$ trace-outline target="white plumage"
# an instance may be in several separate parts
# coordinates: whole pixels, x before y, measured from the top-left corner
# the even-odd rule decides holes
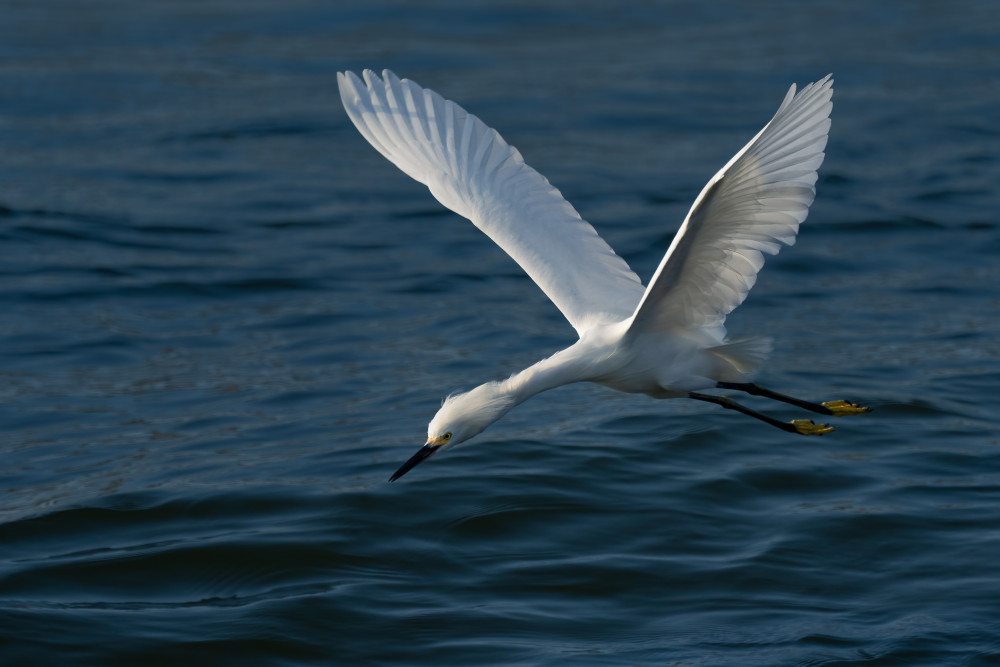
[[[440,95],[385,71],[383,80],[365,70],[365,84],[352,73],[339,74],[341,97],[353,122],[374,147],[409,176],[428,186],[434,196],[445,206],[472,221],[517,262],[555,304],[579,334],[594,325],[619,321],[631,315],[644,290],[638,277],[546,179],[525,163],[519,152],[504,141],[497,132],[453,102],[444,100]]]
[[[363,81],[351,72],[338,74],[342,103],[359,131],[379,152],[415,180],[425,184],[443,205],[472,221],[519,264],[563,314],[581,337],[574,345],[512,376],[448,398],[429,425],[427,444],[391,478],[396,479],[433,452],[475,436],[517,404],[541,391],[571,382],[593,381],[624,391],[663,397],[689,396],[736,409],[788,430],[807,434],[827,432],[831,428],[802,420],[784,424],[720,397],[696,393],[701,389],[723,386],[789,402],[824,414],[852,414],[867,410],[841,401],[821,405],[804,402],[739,382],[762,362],[770,347],[766,340],[725,341],[724,318],[745,299],[767,255],[793,242],[815,194],[817,170],[823,160],[832,106],[832,78],[828,76],[797,93],[793,84],[773,119],[709,181],[697,198],[646,289],[628,266],[545,178],[525,163],[519,152],[475,116],[436,93],[384,70],[382,78],[366,69]]]
[[[824,158],[832,107],[832,80],[830,75],[795,94],[794,83],[771,121],[711,179],[699,195],[658,268],[636,314],[634,325],[646,330],[669,330],[681,321],[683,327],[721,327],[727,314],[743,302],[764,262],[763,253],[776,254],[783,243],[791,246],[815,196],[816,173]]]

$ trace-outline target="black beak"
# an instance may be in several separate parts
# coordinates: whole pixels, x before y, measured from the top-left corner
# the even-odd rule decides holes
[[[418,464],[427,458],[440,448],[440,445],[429,444],[425,444],[421,449],[408,460],[387,480],[391,483],[401,477]]]

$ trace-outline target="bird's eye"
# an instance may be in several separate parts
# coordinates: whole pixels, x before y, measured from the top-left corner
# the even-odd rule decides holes
[[[452,437],[452,434],[450,432],[443,434],[442,439],[445,443],[446,442]]]

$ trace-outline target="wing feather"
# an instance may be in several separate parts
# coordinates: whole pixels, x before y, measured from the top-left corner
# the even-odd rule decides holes
[[[783,244],[791,246],[815,196],[816,173],[824,158],[832,106],[832,77],[828,76],[797,93],[793,84],[772,120],[712,178],[699,195],[658,268],[635,313],[629,331],[633,333],[701,329],[722,340],[726,315],[743,302],[764,263],[764,254],[776,254]]]
[[[630,318],[643,293],[641,281],[548,181],[524,162],[519,152],[504,141],[497,132],[458,105],[386,70],[382,79],[367,69],[363,81],[351,72],[337,74],[342,100],[351,120],[372,146],[409,176],[428,186],[432,194],[446,207],[471,220],[523,268],[580,334],[594,326]]]

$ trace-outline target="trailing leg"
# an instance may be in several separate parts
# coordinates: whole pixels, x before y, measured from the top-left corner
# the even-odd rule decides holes
[[[692,392],[687,394],[691,398],[715,404],[727,409],[731,409],[760,420],[788,432],[806,435],[820,435],[834,431],[833,427],[825,424],[816,424],[812,421],[803,419],[784,422],[746,407],[726,397]]]
[[[718,382],[716,386],[722,389],[742,391],[749,394],[783,402],[824,415],[835,416],[843,416],[859,414],[870,412],[870,408],[862,406],[842,400],[830,401],[819,403],[813,403],[775,392],[762,387],[754,383],[744,383]]]

